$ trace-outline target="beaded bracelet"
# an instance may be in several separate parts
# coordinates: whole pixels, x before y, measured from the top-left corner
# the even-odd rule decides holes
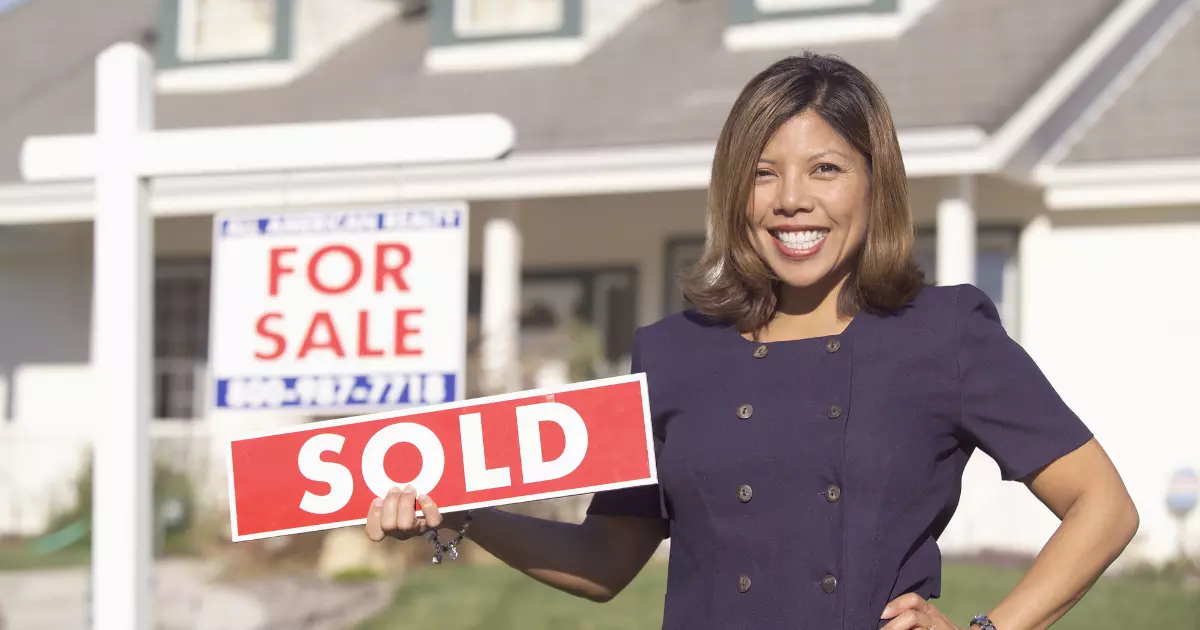
[[[998,630],[986,614],[985,616],[981,614],[974,617],[971,623],[972,626],[978,626],[982,630]]]
[[[443,554],[448,555],[451,560],[457,560],[458,556],[458,551],[457,546],[462,542],[469,527],[473,516],[473,509],[466,512],[464,523],[460,529],[459,529],[455,538],[449,542],[444,544],[440,542],[437,528],[431,529],[426,535],[427,539],[433,544],[435,550],[432,560],[432,564],[441,564],[443,559]]]

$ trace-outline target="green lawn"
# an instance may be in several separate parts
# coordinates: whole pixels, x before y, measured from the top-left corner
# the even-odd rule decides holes
[[[34,553],[27,546],[7,545],[0,545],[0,571],[11,571],[45,569],[85,566],[90,564],[90,550],[85,547],[72,547],[43,554]]]
[[[399,590],[391,605],[376,617],[360,626],[359,630],[398,630],[402,628],[436,627],[442,630],[507,630],[613,630],[656,629],[660,627],[662,600],[666,579],[665,564],[650,565],[629,588],[611,603],[599,605],[558,593],[506,567],[451,565],[421,570]],[[1054,627],[1066,630],[1127,630],[1131,628],[1200,628],[1200,592],[1189,592],[1177,583],[1164,580],[1111,580],[1102,580],[1072,612]],[[986,609],[1016,583],[1021,574],[1019,570],[962,564],[949,564],[944,573],[944,597],[936,603],[956,620],[969,620],[973,614]]]
[[[91,565],[91,556],[90,539],[85,538],[72,544],[58,547],[40,545],[32,539],[0,541],[0,571],[23,571],[47,569],[76,568]],[[189,540],[182,536],[167,537],[166,545],[156,553],[156,557],[176,557],[193,555],[193,549]]]

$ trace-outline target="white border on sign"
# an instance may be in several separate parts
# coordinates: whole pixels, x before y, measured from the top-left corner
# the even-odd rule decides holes
[[[462,223],[459,229],[467,241],[465,253],[469,259],[470,221],[470,204],[464,200],[442,201],[430,200],[405,202],[394,204],[374,204],[363,206],[339,206],[335,208],[286,208],[276,211],[266,211],[259,209],[234,209],[214,213],[212,217],[209,306],[211,312],[219,307],[218,284],[216,274],[221,224],[224,219],[268,218],[287,215],[344,212],[383,212],[406,208],[419,209],[453,207],[462,212]],[[250,414],[264,411],[268,412],[291,411],[301,415],[326,414],[355,410],[350,407],[266,407],[259,409],[221,409],[216,406],[216,385],[219,375],[214,372],[211,340],[215,339],[216,318],[210,315],[208,326],[209,351],[207,362],[203,410],[208,417],[217,412]],[[466,394],[467,360],[464,342],[464,352],[455,375],[455,398],[461,402]],[[469,282],[464,282],[462,299],[465,306],[469,300]],[[368,408],[382,405],[363,405]]]
[[[320,531],[365,524],[366,517],[347,521],[244,535],[238,533],[232,458],[232,447],[234,442],[381,420],[509,401],[525,398],[534,398],[628,383],[639,383],[640,388],[650,474],[646,478],[569,490],[543,493],[456,506],[439,511],[449,513],[473,509],[533,501],[648,485],[658,483],[656,455],[654,445],[646,375],[641,372],[632,374],[592,380],[551,388],[541,388],[420,407],[398,409],[394,411],[380,412],[252,432],[229,440],[226,450],[226,458],[232,538],[234,543],[279,536]]]

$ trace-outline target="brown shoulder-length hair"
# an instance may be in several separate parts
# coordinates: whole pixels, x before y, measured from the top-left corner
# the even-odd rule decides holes
[[[907,180],[890,110],[880,91],[866,75],[840,58],[807,53],[778,61],[754,77],[741,92],[721,132],[714,157],[707,203],[707,240],[702,258],[682,279],[684,295],[702,314],[734,324],[742,332],[758,331],[770,321],[777,307],[779,282],[753,246],[748,208],[756,166],[764,147],[783,124],[806,111],[816,113],[866,158],[870,177],[870,208],[865,242],[838,299],[839,314],[847,317],[861,311],[892,312],[909,304],[924,286],[924,276],[912,253],[915,235],[908,203]]]

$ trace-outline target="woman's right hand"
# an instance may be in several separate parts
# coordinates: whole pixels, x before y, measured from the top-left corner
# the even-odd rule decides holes
[[[611,516],[590,516],[580,524],[560,522],[498,510],[475,510],[470,539],[480,548],[506,564],[556,589],[597,602],[608,601],[628,585],[655,552],[668,532],[666,523],[659,519]],[[388,537],[406,541],[438,528],[462,532],[468,512],[456,511],[443,515],[429,497],[420,495],[413,487],[395,488],[373,502],[368,512],[365,528],[368,537],[377,543]]]
[[[367,536],[373,541],[378,542],[387,537],[403,540],[422,535],[431,530],[445,526],[443,518],[434,502],[427,495],[418,495],[415,489],[410,485],[403,489],[393,488],[383,497],[375,499],[370,506],[365,527]],[[417,505],[422,513],[421,517],[416,515]]]

